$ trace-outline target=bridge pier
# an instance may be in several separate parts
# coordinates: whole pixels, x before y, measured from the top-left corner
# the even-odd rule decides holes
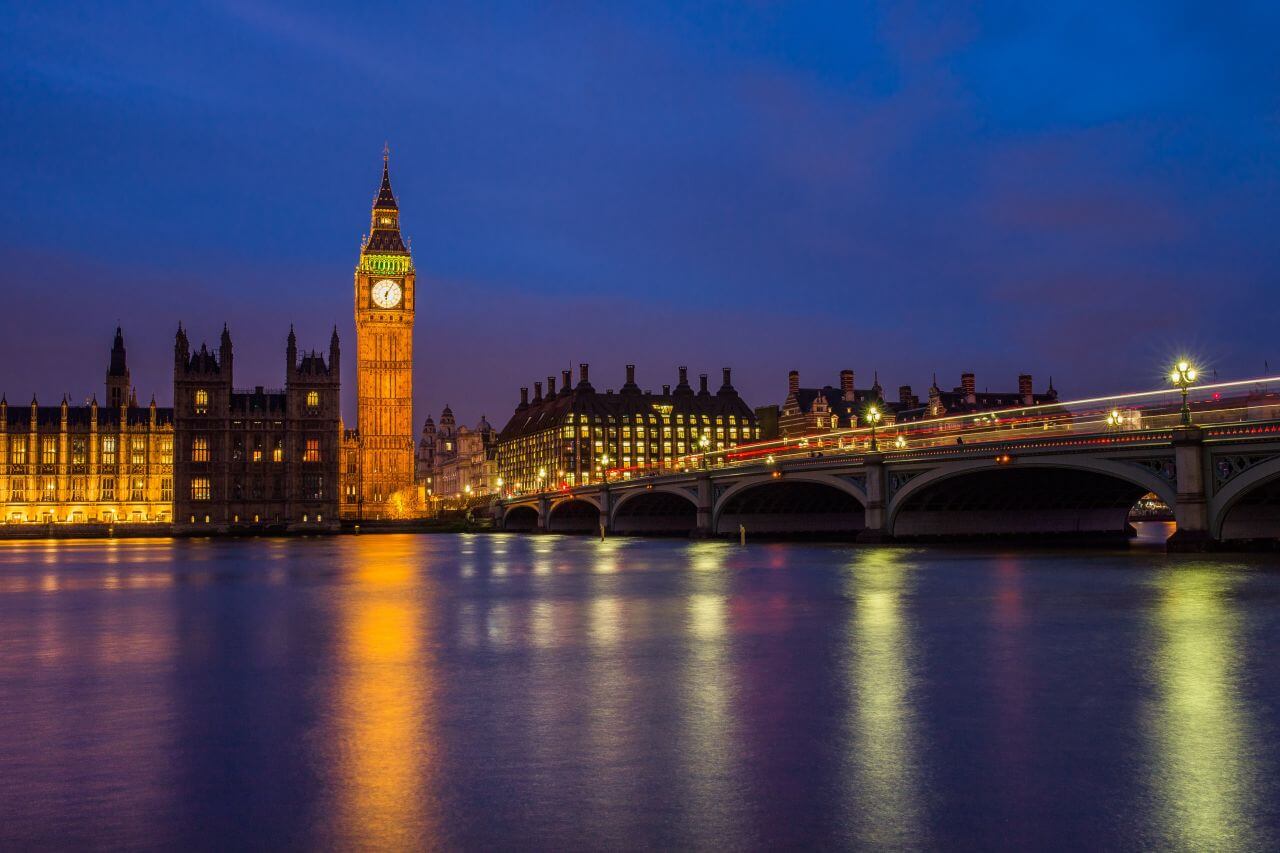
[[[1176,504],[1174,508],[1176,531],[1169,539],[1166,546],[1169,552],[1200,552],[1210,550],[1217,544],[1212,537],[1209,519],[1207,491],[1205,487],[1207,464],[1202,430],[1196,426],[1185,426],[1174,431],[1173,439],[1176,473]]]
[[[883,455],[877,451],[864,456],[867,500],[864,511],[865,528],[859,531],[856,538],[859,543],[880,543],[889,541],[891,537],[886,528],[887,515],[885,498],[887,490],[887,481]]]
[[[696,526],[691,538],[711,538],[715,532],[713,528],[713,488],[709,473],[704,471],[698,474],[696,479],[697,495]]]
[[[547,533],[550,529],[550,500],[544,495],[538,498],[538,520],[536,530],[537,533]]]

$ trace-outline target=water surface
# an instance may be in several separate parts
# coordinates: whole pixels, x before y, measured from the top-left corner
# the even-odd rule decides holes
[[[1266,558],[1172,557],[1139,547],[1128,552],[1017,551],[540,537],[535,536],[342,536],[315,540],[0,543],[0,847],[624,849],[736,849],[770,847],[1261,849],[1279,845],[1280,575]]]

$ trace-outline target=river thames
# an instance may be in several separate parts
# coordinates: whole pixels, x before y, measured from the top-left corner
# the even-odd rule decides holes
[[[44,542],[0,543],[0,847],[202,848],[731,849],[798,847],[1275,849],[1280,842],[1280,574],[1272,557],[1172,557],[1138,546],[1126,552],[957,549],[487,535],[386,535],[307,540]]]

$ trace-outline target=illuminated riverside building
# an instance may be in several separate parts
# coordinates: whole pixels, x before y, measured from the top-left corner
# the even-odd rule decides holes
[[[28,406],[11,406],[0,396],[0,512],[5,523],[98,524],[170,522],[172,505],[174,436],[172,410],[155,406],[154,397],[146,408],[138,406],[127,365],[122,331],[117,328],[106,378],[106,405],[99,405],[95,394],[89,404],[72,406],[64,396],[59,406],[40,406],[34,397]]]
[[[174,532],[331,531],[339,525],[340,351],[336,327],[331,335],[328,361],[318,352],[299,354],[292,328],[287,339],[285,389],[235,390],[233,383],[233,349],[229,331],[224,327],[216,353],[205,346],[192,353],[186,331],[179,327],[175,341],[173,421],[177,458],[173,473]]]
[[[712,395],[705,374],[700,377],[700,388],[696,393],[688,383],[687,368],[680,367],[677,387],[663,386],[661,393],[642,391],[636,383],[634,365],[626,366],[626,381],[619,391],[596,392],[589,380],[588,365],[582,363],[578,385],[571,385],[570,371],[563,371],[559,391],[554,376],[548,376],[545,397],[542,382],[534,382],[534,397],[530,401],[527,388],[521,388],[520,404],[498,437],[498,470],[504,494],[595,483],[606,477],[626,478],[641,473],[675,470],[698,462],[687,458],[694,454],[727,449],[759,438],[755,414],[732,387],[729,368],[724,369],[722,386]]]
[[[418,447],[417,462],[418,481],[427,496],[445,500],[474,497],[495,493],[497,489],[497,433],[482,415],[475,429],[458,425],[451,409],[447,404],[442,412],[439,428],[429,416],[425,421]]]

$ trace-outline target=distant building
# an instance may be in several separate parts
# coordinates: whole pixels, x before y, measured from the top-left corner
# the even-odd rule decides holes
[[[854,371],[846,369],[840,372],[840,387],[802,388],[797,371],[790,371],[787,397],[779,409],[777,438],[790,438],[865,426],[864,413],[874,403],[883,416],[882,425],[1021,406],[1044,405],[1057,402],[1058,396],[1052,385],[1043,393],[1033,393],[1032,378],[1029,374],[1019,375],[1017,391],[997,392],[977,391],[974,373],[962,373],[961,385],[950,391],[942,391],[935,380],[929,390],[928,401],[922,402],[909,385],[899,386],[896,400],[886,399],[877,377],[869,389],[856,389]]]
[[[1051,378],[1048,387],[1043,393],[1035,393],[1033,389],[1033,377],[1029,374],[1019,374],[1017,390],[997,392],[977,391],[975,375],[971,373],[962,373],[960,386],[948,391],[941,390],[935,378],[930,388],[927,403],[898,408],[897,418],[900,422],[967,414],[1023,406],[1051,405],[1058,402],[1058,392],[1054,389]]]
[[[530,401],[527,388],[521,388],[520,403],[498,437],[497,463],[504,491],[525,491],[598,482],[607,470],[620,478],[651,471],[678,469],[687,455],[700,453],[703,436],[709,451],[723,450],[758,438],[756,415],[732,387],[729,368],[724,368],[722,386],[712,395],[704,373],[700,378],[700,389],[695,392],[688,382],[687,368],[680,367],[677,387],[663,386],[660,394],[643,390],[636,384],[634,364],[626,366],[626,380],[619,391],[597,392],[589,381],[588,365],[581,364],[579,383],[571,385],[570,371],[563,371],[558,392],[554,376],[548,376],[546,396],[541,382],[534,383],[534,397]]]
[[[11,406],[0,396],[0,519],[7,523],[73,523],[169,522],[172,508],[174,435],[172,409],[156,407],[154,397],[147,407],[140,407],[130,381],[122,330],[117,327],[106,377],[106,405],[100,406],[95,395],[87,405],[71,406],[65,395],[58,406],[40,406],[34,397],[28,406]]]
[[[883,393],[877,377],[869,389],[855,388],[855,373],[846,368],[840,372],[840,384],[838,388],[828,385],[821,388],[801,388],[798,371],[792,370],[788,376],[788,394],[779,410],[777,438],[790,438],[856,427],[863,412],[872,403],[878,404],[886,418],[886,422],[892,422],[897,406],[884,402]],[[904,386],[903,391],[911,400],[909,386]]]
[[[328,361],[318,352],[299,354],[292,328],[287,342],[284,390],[235,390],[233,383],[233,347],[225,325],[216,353],[203,346],[193,354],[186,333],[180,325],[175,342],[174,381],[174,420],[178,459],[174,467],[174,528],[177,533],[271,530],[331,531],[338,528],[338,502],[340,426],[340,352],[336,327],[331,337]]]
[[[446,405],[442,413],[439,428],[429,416],[424,423],[417,456],[417,477],[428,497],[447,499],[491,494],[497,491],[497,433],[483,416],[474,429],[457,425],[451,408]]]

